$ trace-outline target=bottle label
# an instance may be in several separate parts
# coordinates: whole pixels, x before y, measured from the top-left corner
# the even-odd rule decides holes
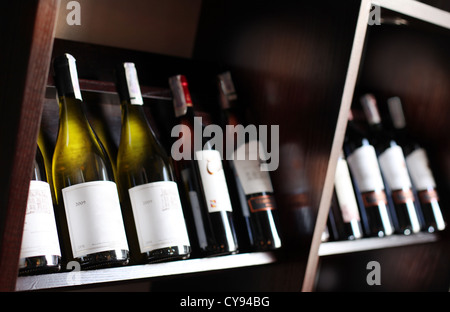
[[[384,191],[374,191],[370,192],[367,192],[360,195],[362,195],[363,203],[365,207],[376,207],[380,205],[387,205],[387,200],[386,195]]]
[[[201,179],[209,212],[228,211],[232,211],[231,203],[227,185],[222,165],[221,157],[219,152],[215,150],[203,150],[201,151],[197,151],[196,154]]]
[[[401,190],[397,190],[392,192],[392,198],[395,204],[404,204],[408,202],[414,202],[414,197],[413,193],[411,189],[403,189]]]
[[[440,230],[444,230],[446,226],[441,210],[438,204],[436,204],[439,200],[437,192],[433,189],[428,189],[430,190],[426,190],[418,192],[419,199],[422,204],[429,204],[431,205],[431,209],[435,220],[437,229]]]
[[[51,194],[49,183],[42,181],[31,180],[30,184],[25,219],[21,247],[20,258],[25,258],[46,255],[52,255],[61,256],[60,248]]]
[[[392,192],[392,197],[394,204],[398,205],[399,204],[414,203],[415,199],[413,193],[411,189],[404,189],[402,190],[397,190]],[[420,231],[420,225],[414,205],[407,205],[406,208],[412,228],[412,232],[416,233]]]
[[[364,145],[354,151],[347,159],[348,164],[353,175],[361,192],[367,192],[377,190],[384,190],[384,186],[374,147],[371,145]]]
[[[170,246],[190,245],[177,186],[176,182],[170,181],[160,181],[137,186],[129,189],[129,193],[139,242],[140,249],[142,253]]]
[[[260,142],[255,140],[242,145],[237,148],[234,153],[233,162],[235,168],[240,182],[246,195],[256,194],[257,193],[268,192],[272,193],[273,189],[268,171],[261,171],[261,161],[258,155],[258,151],[262,150],[259,145],[261,144]]]
[[[77,258],[89,254],[118,249],[124,250],[128,250],[128,246],[123,222],[120,204],[115,182],[107,181],[91,181],[70,186],[62,189],[63,199],[67,220],[73,256]]]
[[[439,200],[438,194],[437,193],[435,189],[429,189],[427,190],[419,191],[418,194],[420,202],[424,204],[430,204],[433,202],[438,202]]]
[[[384,175],[387,184],[391,190],[396,190],[407,189],[411,188],[411,180],[410,180],[403,152],[401,146],[392,146],[385,150],[379,157],[379,161],[381,170]]]
[[[362,195],[363,203],[366,208],[374,209],[378,209],[379,214],[380,218],[382,224],[386,235],[391,235],[394,231],[389,214],[387,208],[387,200],[385,192],[384,191],[369,192],[360,194]]]
[[[250,209],[250,211],[254,213],[255,212],[271,210],[275,209],[276,206],[275,201],[273,196],[269,195],[263,195],[259,196],[253,197],[248,200],[248,205]]]
[[[343,219],[345,223],[349,223],[353,220],[360,220],[358,208],[350,175],[347,162],[344,158],[339,158],[338,160],[335,177],[335,189],[337,198],[340,208]]]
[[[436,185],[433,175],[429,166],[428,158],[424,149],[421,148],[414,151],[406,157],[406,163],[413,183],[417,190],[420,191],[430,189],[435,189]]]

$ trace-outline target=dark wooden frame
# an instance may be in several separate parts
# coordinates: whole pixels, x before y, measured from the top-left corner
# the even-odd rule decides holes
[[[1,182],[0,211],[0,291],[11,291],[15,289],[15,282],[17,277],[18,263],[29,181],[36,147],[38,129],[42,112],[46,80],[49,67],[53,41],[53,33],[59,4],[57,0],[33,1],[8,1],[3,3],[0,14],[1,28],[0,70],[1,74],[0,85],[0,103],[1,107],[0,122],[1,126],[0,137],[0,144],[2,148],[2,165],[0,169]]]

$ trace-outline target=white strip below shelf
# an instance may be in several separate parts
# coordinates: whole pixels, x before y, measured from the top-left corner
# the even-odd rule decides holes
[[[364,238],[356,240],[328,242],[321,243],[318,253],[319,256],[324,256],[355,252],[386,248],[403,246],[417,244],[434,242],[438,240],[437,234],[423,233],[419,233],[407,236],[403,235],[395,235],[379,238]]]
[[[192,259],[160,263],[141,265],[128,266],[112,268],[74,272],[57,273],[42,275],[18,277],[16,285],[16,291],[25,291],[84,285],[109,282],[113,282],[146,278],[210,271],[234,268],[267,264],[272,263],[276,261],[275,255],[270,252],[257,252],[197,259]]]

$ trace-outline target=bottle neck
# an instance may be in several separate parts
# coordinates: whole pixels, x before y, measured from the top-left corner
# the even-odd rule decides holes
[[[55,84],[59,97],[63,97],[72,98],[82,101],[81,91],[80,89],[76,64],[75,58],[71,55],[66,53],[66,54],[56,58],[54,62],[55,77],[54,78]]]
[[[369,124],[369,128],[370,132],[374,134],[378,134],[384,131],[384,128],[381,122],[379,123],[373,123]]]
[[[128,101],[122,101],[121,107],[122,113],[122,135],[129,141],[128,144],[134,143],[132,144],[147,142],[151,142],[152,144],[156,144],[156,137],[148,120],[146,116],[142,105],[136,105],[132,104]]]
[[[86,116],[84,110],[82,106],[82,101],[74,97],[68,96],[59,96],[60,116],[60,131],[64,131],[68,135],[71,133],[80,133],[85,132],[90,130],[90,125]]]
[[[36,154],[34,162],[31,180],[42,181],[46,181],[45,173],[44,170],[43,157],[40,151],[39,147],[37,147],[36,150]]]

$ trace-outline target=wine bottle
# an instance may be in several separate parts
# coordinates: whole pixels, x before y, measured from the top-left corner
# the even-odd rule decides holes
[[[321,238],[323,242],[326,237],[326,241],[338,241],[343,239],[343,223],[340,211],[337,202],[336,193],[337,192],[333,191],[332,197],[325,230]]]
[[[391,235],[394,231],[388,207],[388,203],[384,185],[374,146],[369,141],[366,134],[354,123],[352,111],[350,112],[344,143],[344,151],[350,171],[354,178],[355,182],[355,187],[360,193],[361,200],[360,212],[363,223],[364,233],[367,236],[376,236],[381,237]]]
[[[117,70],[117,89],[121,100],[122,124],[117,160],[117,173],[119,190],[132,263],[152,262],[165,260],[184,259],[188,258],[190,254],[190,246],[177,185],[174,179],[173,171],[170,160],[153,131],[143,109],[143,100],[134,63],[122,63]]]
[[[281,247],[281,241],[278,228],[278,219],[275,198],[270,176],[268,171],[262,171],[261,166],[262,160],[259,156],[260,146],[260,142],[253,139],[250,142],[248,138],[244,142],[237,142],[234,139],[235,134],[234,127],[238,125],[243,125],[243,118],[237,103],[237,96],[231,76],[230,72],[226,72],[219,75],[218,78],[220,101],[224,122],[226,146],[232,145],[228,141],[236,144],[231,151],[226,151],[227,155],[227,159],[233,159],[227,162],[231,169],[233,180],[239,198],[240,214],[244,220],[246,231],[246,237],[251,249],[256,250],[273,250]]]
[[[325,227],[324,231],[322,233],[321,238],[321,242],[324,243],[330,241],[330,233],[329,229],[328,222],[327,220],[327,225]]]
[[[212,149],[210,139],[197,147],[194,143],[194,137],[199,135],[199,129],[203,134],[200,118],[195,117],[194,110],[186,78],[182,74],[169,78],[170,86],[173,94],[175,114],[179,120],[182,130],[180,139],[183,143],[182,149],[186,148],[191,151],[188,156],[189,160],[184,159],[180,164],[181,177],[185,186],[186,193],[189,198],[200,248],[208,254],[232,254],[238,252],[238,247],[232,214],[232,206],[223,169],[221,155],[219,151]]]
[[[416,210],[415,198],[413,193],[411,181],[406,166],[405,159],[402,148],[399,146],[390,133],[385,130],[382,124],[375,97],[371,94],[367,94],[361,97],[361,103],[367,119],[370,129],[371,137],[377,150],[380,167],[392,197],[395,214],[397,218],[397,231],[406,235],[419,232],[421,228]]]
[[[339,208],[333,213],[339,216],[339,220],[342,225],[339,234],[339,239],[349,240],[358,239],[363,236],[358,204],[355,195],[351,177],[347,162],[342,152],[338,159],[335,176],[334,189],[335,201],[333,207]]]
[[[41,152],[39,146],[37,146],[33,170],[29,188],[22,240],[19,263],[19,275],[27,275],[58,272],[61,268],[61,253],[54,211],[50,186],[47,182],[44,160]]]
[[[439,198],[434,177],[429,165],[429,160],[425,149],[418,144],[409,134],[407,130],[406,123],[401,101],[399,97],[392,97],[387,100],[388,107],[395,131],[396,138],[403,149],[406,157],[406,163],[413,185],[418,193],[418,196],[424,221],[424,228],[429,232],[441,231],[445,229],[446,225],[442,213],[440,205]]]
[[[111,164],[101,143],[97,138],[85,115],[75,62],[75,58],[69,54],[65,54],[54,59],[55,82],[58,94],[59,110],[59,126],[52,163],[52,171],[59,222],[59,229],[60,239],[63,250],[63,257],[68,261],[74,260],[79,262],[83,269],[127,264],[129,260],[129,251],[121,211],[117,188],[113,178]]]

